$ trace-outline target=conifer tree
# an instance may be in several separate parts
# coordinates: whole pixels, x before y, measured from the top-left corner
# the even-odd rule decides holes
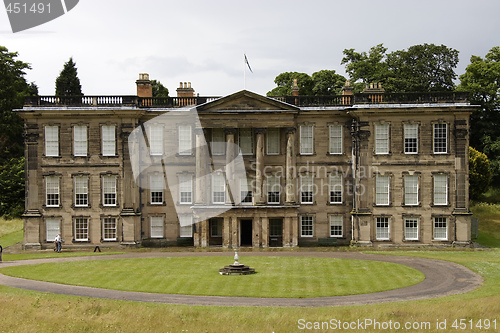
[[[83,96],[83,95],[79,78],[78,79],[76,64],[71,57],[68,62],[65,63],[63,69],[60,74],[56,80],[56,96]]]

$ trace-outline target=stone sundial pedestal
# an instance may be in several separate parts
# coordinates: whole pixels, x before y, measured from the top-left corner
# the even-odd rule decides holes
[[[219,269],[219,274],[224,275],[243,275],[254,274],[256,270],[247,266],[239,263],[238,249],[235,249],[235,254],[234,258],[235,262],[233,264],[226,266],[223,268]]]

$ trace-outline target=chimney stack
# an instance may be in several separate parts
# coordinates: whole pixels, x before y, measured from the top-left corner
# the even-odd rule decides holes
[[[141,73],[139,74],[139,78],[140,79],[136,80],[137,90],[137,96],[140,97],[152,97],[152,84],[149,78],[149,74],[145,73]]]
[[[195,97],[194,90],[191,86],[191,82],[180,82],[180,85],[178,89],[177,87],[177,97]]]
[[[291,88],[292,94],[292,96],[299,96],[299,92],[300,88],[299,88],[297,83],[297,79],[293,79],[293,84]]]

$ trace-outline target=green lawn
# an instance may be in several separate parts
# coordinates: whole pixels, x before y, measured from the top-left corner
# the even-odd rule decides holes
[[[479,237],[475,241],[485,246],[492,248],[500,248],[500,204],[486,203],[478,203],[470,207],[475,217],[479,219]]]
[[[226,296],[269,297],[285,297],[294,298],[336,296],[368,293],[400,288],[421,282],[425,277],[422,273],[407,266],[390,263],[360,260],[349,260],[325,258],[257,257],[245,257],[243,262],[256,270],[257,274],[242,276],[221,276],[217,270],[228,264],[228,259],[223,257],[156,258],[105,260],[22,266],[0,269],[0,273],[31,279],[85,286],[132,291],[178,294]]]
[[[8,220],[3,217],[0,217],[0,245],[4,248],[13,245],[22,241],[23,239],[23,223],[22,219],[12,219]]]

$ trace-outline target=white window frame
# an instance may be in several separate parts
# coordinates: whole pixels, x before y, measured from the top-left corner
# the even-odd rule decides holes
[[[149,127],[149,138],[148,136],[149,141],[150,155],[153,156],[163,156],[164,153],[163,148],[163,126],[159,124],[154,124],[150,126]]]
[[[89,241],[89,218],[87,217],[75,217],[73,222],[74,224],[74,236],[75,242],[84,242]],[[86,223],[83,225],[79,226],[79,223]]]
[[[164,238],[164,220],[163,216],[150,216],[150,237],[153,238]]]
[[[87,130],[87,126],[85,125],[76,125],[73,127],[73,131],[74,139],[73,144],[74,156],[82,156],[84,157],[88,155],[88,151]]]
[[[281,203],[281,177],[277,175],[270,175],[266,177],[266,186],[267,190],[266,193],[267,197],[266,199],[268,204],[271,204],[276,205]],[[269,200],[272,198],[276,199],[278,200]],[[270,195],[272,192],[272,196]]]
[[[193,148],[192,141],[192,127],[189,125],[179,125],[178,128],[178,154],[184,156],[190,156],[193,154],[192,149]]]
[[[343,202],[343,178],[341,173],[331,173],[329,177],[329,200],[330,204],[342,204]],[[338,198],[341,200],[335,200],[337,201],[331,200],[334,198]]]
[[[211,151],[212,155],[215,155],[220,156],[225,155],[226,147],[226,140],[224,130],[223,128],[213,128],[212,130]]]
[[[59,155],[59,126],[45,126],[45,156],[50,157],[58,157]]]
[[[404,175],[404,205],[409,206],[415,206],[419,205],[419,176],[417,175]]]
[[[306,174],[304,175],[300,175],[301,187],[300,185],[301,204],[313,204],[314,202],[314,178],[312,174]]]
[[[448,124],[446,123],[437,123],[433,124],[433,150],[434,154],[447,154],[448,152]],[[442,136],[443,132],[443,125],[444,127],[444,137]]]
[[[102,178],[102,205],[106,207],[116,207],[117,205],[117,176],[115,175],[104,175]],[[106,195],[113,195],[113,197],[108,197],[107,199]],[[106,202],[110,200],[115,202],[112,203]]]
[[[341,215],[331,215],[329,216],[330,228],[330,237],[340,238],[343,237],[343,230],[344,232],[343,223],[343,216]]]
[[[419,240],[419,232],[420,222],[418,217],[405,217],[404,220],[404,234],[405,240]],[[407,223],[409,223],[413,224],[412,226],[408,226]]]
[[[300,217],[300,221],[301,237],[314,237],[314,216],[310,215],[301,215]]]
[[[343,152],[343,126],[341,125],[330,125],[329,128],[329,154],[338,155],[342,154]]]
[[[388,217],[377,217],[375,222],[376,224],[376,240],[390,240],[390,218]]]
[[[280,129],[278,128],[268,128],[266,131],[266,154],[269,155],[279,155],[280,153]]]
[[[74,191],[75,195],[74,202],[75,207],[88,207],[89,205],[89,188],[88,190],[89,182],[89,177],[87,176],[77,176],[75,177],[74,178]]]
[[[54,241],[56,236],[61,232],[60,227],[61,227],[60,222],[61,222],[59,218],[46,218],[45,222],[46,224],[46,241],[48,242],[52,242]]]
[[[183,174],[179,175],[178,174],[179,188],[179,203],[182,204],[192,204],[193,198],[193,176],[189,174],[181,175]]]
[[[102,220],[102,235],[103,241],[116,241],[117,239],[117,226],[118,222],[116,217],[103,217]]]
[[[102,125],[101,127],[102,141],[102,156],[116,156],[116,126],[114,125]]]
[[[390,176],[388,175],[376,175],[375,180],[376,184],[375,189],[376,193],[375,194],[375,204],[378,206],[389,206],[390,204]]]
[[[314,153],[314,129],[313,125],[301,125],[299,129],[300,133],[300,155],[313,155]]]
[[[390,150],[390,128],[389,124],[375,124],[375,154],[380,155],[385,155],[389,154]]]
[[[253,193],[252,180],[248,178],[246,180],[244,179],[240,179],[240,200],[242,205],[252,205],[253,203]],[[250,201],[245,201],[245,200],[249,200]]]
[[[436,240],[448,240],[448,218],[446,217],[433,217],[433,239]],[[444,232],[445,236],[441,236]],[[443,226],[444,223],[444,228]]]
[[[192,215],[179,215],[179,237],[184,238],[189,238],[193,237],[193,219]]]
[[[226,190],[225,177],[223,173],[215,173],[213,174],[212,175],[212,203],[215,204],[225,204],[226,196]]]
[[[254,151],[253,144],[253,130],[250,128],[241,128],[240,130],[239,128],[239,133],[238,137],[240,150],[242,155],[253,155]]]
[[[407,154],[418,154],[418,124],[404,124],[404,153]]]
[[[163,174],[152,174],[154,175],[150,175],[149,181],[150,181],[149,185],[150,197],[150,204],[153,205],[161,205],[165,202],[164,197],[164,190],[165,188],[164,183],[164,179]],[[157,200],[160,199],[162,200]]]
[[[46,207],[60,207],[61,202],[60,187],[60,177],[58,176],[48,176],[45,178],[46,186]],[[49,197],[49,196],[53,196],[54,197]]]
[[[448,206],[448,199],[449,185],[448,174],[435,174],[433,177],[433,204],[436,206]]]

